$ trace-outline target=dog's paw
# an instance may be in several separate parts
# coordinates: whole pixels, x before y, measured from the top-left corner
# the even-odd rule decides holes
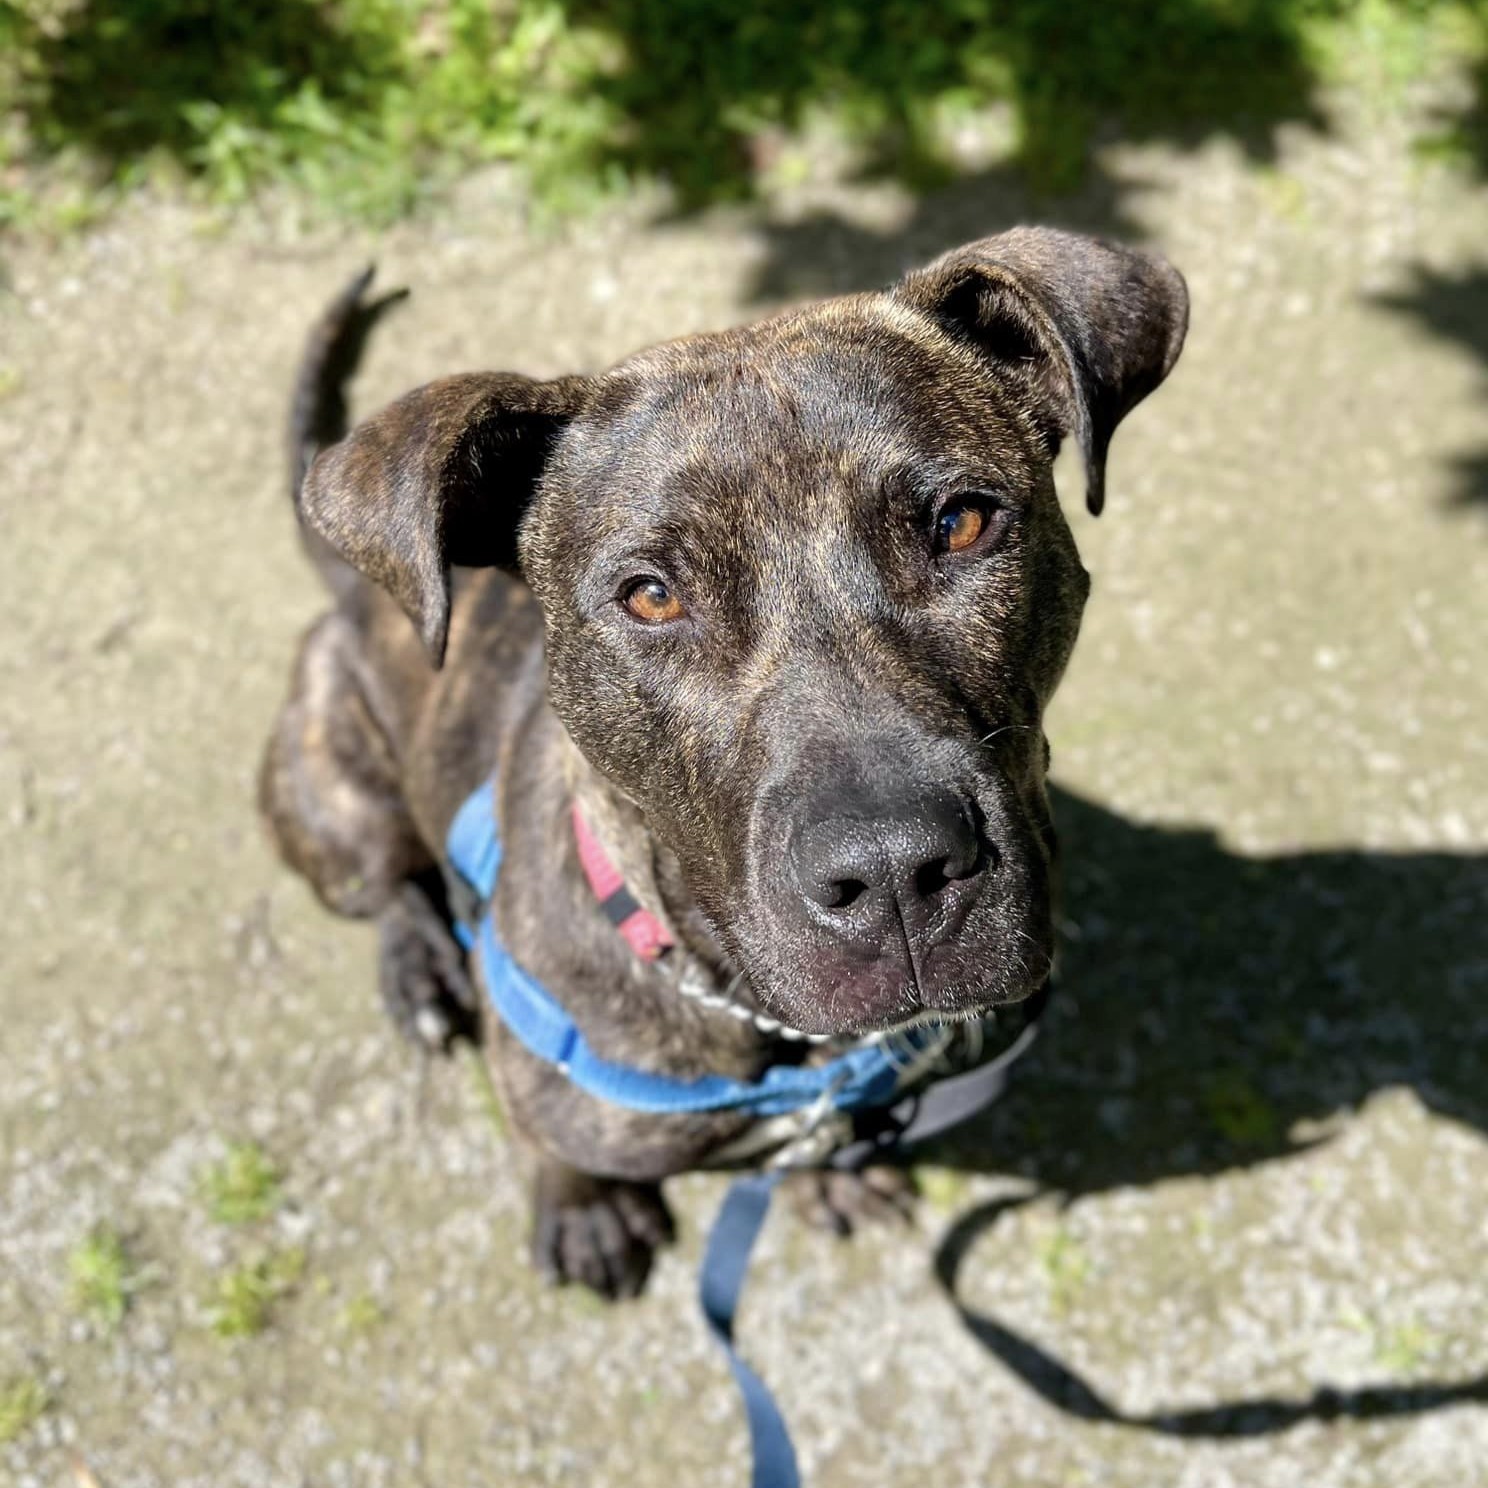
[[[383,1006],[399,1031],[418,1047],[446,1053],[457,1039],[473,1039],[477,1033],[476,1000],[463,952],[438,910],[413,889],[387,908],[379,919],[380,938],[379,983]]]
[[[786,1190],[799,1216],[811,1225],[845,1238],[863,1225],[889,1223],[906,1224],[912,1222],[917,1190],[913,1176],[908,1169],[886,1165],[874,1165],[855,1171],[824,1169],[803,1171],[790,1177]]]
[[[637,1295],[645,1284],[656,1251],[673,1238],[673,1221],[658,1185],[603,1179],[546,1164],[539,1174],[535,1194],[535,1215],[531,1250],[533,1263],[545,1280],[556,1285],[579,1283],[610,1301]]]

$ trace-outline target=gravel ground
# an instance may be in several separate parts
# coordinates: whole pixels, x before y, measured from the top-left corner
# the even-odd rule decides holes
[[[157,202],[59,247],[13,247],[0,306],[0,816],[0,1437],[0,1477],[22,1488],[95,1480],[104,1488],[745,1482],[743,1420],[691,1305],[700,1238],[722,1189],[709,1177],[675,1184],[683,1234],[643,1302],[613,1310],[537,1286],[523,1263],[524,1198],[468,1065],[424,1066],[393,1039],[375,1006],[369,934],[326,917],[268,854],[251,813],[253,770],[297,634],[323,603],[296,550],[283,489],[281,415],[298,342],[320,302],[371,250],[415,298],[383,325],[357,396],[364,409],[431,375],[486,364],[546,373],[597,366],[649,340],[732,321],[789,297],[869,285],[947,245],[1034,215],[1149,237],[1190,276],[1194,332],[1175,377],[1117,438],[1106,518],[1072,517],[1096,590],[1051,729],[1070,866],[1064,994],[1013,1098],[926,1168],[918,1225],[836,1244],[778,1217],[767,1233],[741,1324],[748,1351],[785,1402],[811,1488],[928,1480],[960,1485],[1403,1488],[1488,1483],[1488,1069],[1483,998],[1488,974],[1488,203],[1479,189],[1414,162],[1393,130],[1361,117],[1329,138],[1297,134],[1263,170],[1222,139],[1187,153],[1111,148],[1084,197],[1036,209],[992,171],[928,201],[869,187],[806,186],[768,209],[658,225],[637,213],[538,236],[500,179],[476,180],[438,220],[366,240],[301,232],[274,218],[222,226]],[[98,1225],[123,1238],[129,1311],[117,1326],[80,1307],[70,1268]],[[252,1220],[214,1218],[201,1175],[249,1142],[279,1171]],[[224,1339],[223,1277],[275,1290],[256,1335]]]

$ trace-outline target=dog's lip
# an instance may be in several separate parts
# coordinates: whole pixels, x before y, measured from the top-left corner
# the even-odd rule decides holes
[[[968,1006],[949,1008],[920,1005],[907,1014],[901,1011],[895,1016],[845,1027],[830,1028],[816,1025],[797,1014],[793,1025],[814,1038],[853,1039],[877,1042],[905,1034],[920,1028],[937,1028],[956,1024],[981,1022],[1002,1008],[1011,1007],[1032,997],[1038,985],[1031,985],[1008,996],[990,997]]]
[[[1005,979],[998,973],[1001,939],[984,948],[988,961],[983,975],[968,974],[968,955],[946,980],[933,975],[924,987],[908,965],[900,968],[898,983],[881,981],[864,995],[854,996],[851,981],[874,962],[872,948],[832,947],[829,954],[813,956],[777,989],[768,977],[750,981],[757,1010],[756,1023],[768,1022],[760,1031],[788,1030],[784,1037],[834,1043],[880,1041],[914,1030],[984,1021],[999,1009],[1027,1001],[1047,981],[1053,967],[1053,946],[1043,952],[1043,966],[1029,967],[1025,954],[1018,957],[1023,974]],[[735,949],[736,965],[751,964],[747,943]],[[720,932],[720,940],[733,943],[736,934]]]
[[[994,1014],[998,1008],[1011,1006],[1024,1001],[1033,994],[1033,988],[1014,996],[995,998],[966,1007],[956,1008],[937,1008],[933,1006],[922,1006],[912,1014],[880,1023],[870,1024],[857,1031],[862,1035],[877,1038],[890,1037],[925,1027],[935,1028],[953,1024],[979,1022]]]
[[[1012,997],[989,998],[967,1007],[929,1007],[922,1004],[909,1013],[899,1011],[897,1015],[844,1026],[828,1027],[798,1014],[789,1021],[793,1028],[813,1039],[857,1039],[877,1042],[911,1032],[917,1028],[941,1028],[964,1022],[980,1022],[1000,1007],[1009,1007],[1034,995],[1031,989]]]

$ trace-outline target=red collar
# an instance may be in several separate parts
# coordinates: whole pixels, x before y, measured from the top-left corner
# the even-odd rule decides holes
[[[658,918],[642,907],[630,893],[621,875],[588,825],[576,801],[572,809],[572,821],[580,862],[587,881],[601,908],[637,956],[644,960],[655,960],[674,945],[674,941]]]

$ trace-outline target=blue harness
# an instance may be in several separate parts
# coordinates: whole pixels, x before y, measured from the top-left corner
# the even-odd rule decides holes
[[[503,856],[495,816],[495,782],[491,779],[470,796],[455,817],[446,840],[449,861],[484,907],[475,931],[456,926],[463,943],[477,952],[493,1009],[510,1032],[535,1056],[557,1066],[574,1085],[600,1099],[651,1115],[739,1110],[761,1117],[779,1116],[827,1102],[832,1109],[849,1113],[886,1106],[893,1100],[906,1059],[929,1043],[934,1034],[911,1031],[893,1052],[881,1044],[866,1044],[818,1066],[774,1065],[752,1082],[712,1074],[686,1080],[608,1061],[594,1052],[562,1005],[516,961],[499,939],[491,907]]]
[[[471,794],[456,814],[446,838],[447,859],[466,892],[455,897],[478,907],[454,926],[461,944],[477,956],[494,1013],[522,1045],[591,1096],[650,1115],[741,1110],[763,1119],[799,1112],[853,1116],[852,1139],[819,1157],[833,1166],[851,1168],[943,1131],[990,1105],[1005,1089],[1009,1067],[1032,1043],[1048,989],[1030,1001],[1025,1027],[1014,1042],[994,1059],[908,1095],[900,1089],[906,1065],[933,1043],[935,1030],[909,1030],[892,1049],[882,1043],[866,1043],[817,1066],[777,1065],[750,1082],[713,1074],[686,1080],[608,1061],[593,1051],[564,1007],[506,950],[497,933],[492,905],[502,860],[493,777]],[[733,1323],[751,1252],[782,1169],[736,1178],[710,1234],[700,1279],[700,1302],[708,1328],[725,1352],[745,1403],[753,1450],[752,1488],[799,1488],[799,1475],[787,1428],[767,1388],[734,1350]]]

